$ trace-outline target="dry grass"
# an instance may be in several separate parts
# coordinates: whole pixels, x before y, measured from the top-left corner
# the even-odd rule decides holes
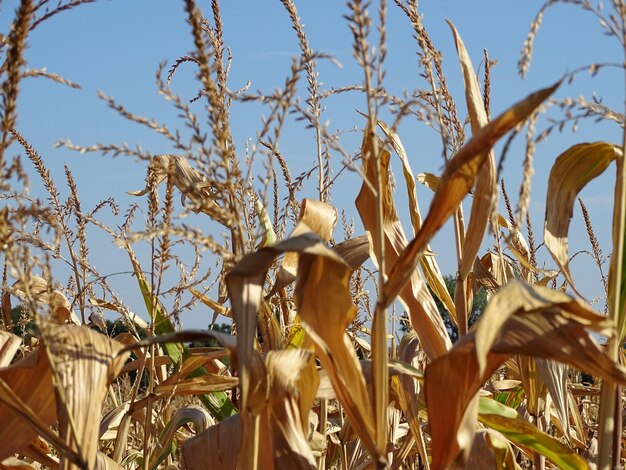
[[[468,117],[461,117],[443,72],[443,57],[424,27],[416,0],[395,0],[416,40],[425,86],[402,98],[385,90],[387,2],[350,1],[346,20],[353,36],[353,53],[363,75],[355,85],[324,89],[318,75],[318,62],[334,59],[311,48],[294,1],[282,0],[300,50],[281,88],[270,94],[228,89],[231,60],[217,0],[204,12],[194,0],[183,1],[195,51],[158,67],[158,91],[175,109],[186,133],[133,113],[110,97],[100,96],[120,117],[146,127],[169,140],[176,154],[150,155],[122,144],[63,145],[77,151],[138,157],[148,166],[143,190],[126,189],[139,200],[122,214],[111,197],[88,209],[80,200],[81,184],[66,165],[64,184],[54,181],[42,157],[19,130],[17,103],[21,80],[30,76],[76,87],[61,76],[26,67],[23,52],[29,33],[45,20],[90,0],[62,1],[52,8],[47,1],[21,0],[9,32],[1,36],[0,176],[4,206],[0,211],[3,275],[0,340],[0,468],[296,468],[319,469],[378,468],[406,469],[487,468],[615,468],[622,462],[622,385],[626,383],[622,343],[626,334],[624,260],[625,194],[624,143],[575,143],[556,158],[550,175],[542,241],[536,239],[529,214],[535,145],[566,124],[596,118],[623,123],[623,114],[596,100],[550,100],[561,80],[517,101],[497,117],[490,116],[491,61],[485,49],[482,84],[457,29],[450,23],[462,73]],[[130,310],[91,260],[90,229],[101,230],[128,255],[127,273],[143,298],[148,322]],[[586,207],[579,194],[584,186],[614,164],[617,168],[613,225],[613,250],[608,268]],[[436,130],[446,165],[440,175],[414,173],[398,129],[407,115]],[[564,2],[587,11],[625,48],[626,5],[616,0],[605,11],[585,0],[550,0],[540,8],[518,62],[521,75],[527,73],[543,17],[552,6]],[[341,133],[333,133],[323,124],[324,100],[341,93],[359,93],[367,113],[353,115],[361,136],[360,149],[345,149]],[[278,144],[292,114],[313,130],[316,163],[298,175]],[[586,252],[595,262],[606,293],[607,316],[597,312],[579,295],[569,261]],[[268,111],[253,145],[238,149],[231,130],[232,104],[261,103]],[[452,219],[457,267],[455,294],[451,296],[429,244]],[[525,135],[523,174],[518,200],[513,202],[499,173],[514,138]],[[365,233],[330,202],[347,170],[358,172],[362,188],[352,196]],[[232,322],[232,332],[184,329],[179,314],[200,305],[213,311],[211,323]],[[570,217],[578,199],[592,250],[569,255]],[[200,91],[189,103],[169,88],[181,66],[195,67]],[[484,287],[490,300],[479,322],[470,328],[474,295]],[[422,217],[415,184],[419,181],[435,192],[428,211]],[[408,236],[398,209],[396,186],[405,189],[410,212]],[[549,105],[562,113],[538,131],[542,113]],[[48,194],[31,196],[28,179],[36,174]],[[460,335],[453,345],[440,311],[445,310]],[[124,324],[123,331],[107,330],[104,314]],[[403,176],[394,177],[391,160],[398,157]],[[409,320],[405,332],[397,328],[401,310]],[[26,158],[7,159],[8,149],[18,149]],[[118,219],[115,224],[102,222],[105,209]],[[492,148],[504,139],[499,163]],[[211,340],[211,347],[192,347],[190,342]],[[500,193],[507,217],[497,213]],[[463,200],[471,201],[470,214],[463,214]],[[608,64],[595,64],[588,69],[594,74]],[[551,257],[551,270],[537,261]],[[59,272],[66,272],[67,283],[58,283]],[[603,347],[595,340],[602,334],[608,341]],[[581,69],[564,77],[574,81]]]

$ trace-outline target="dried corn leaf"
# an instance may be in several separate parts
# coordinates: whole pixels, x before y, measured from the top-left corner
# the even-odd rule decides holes
[[[103,308],[120,313],[124,318],[129,320],[135,324],[139,329],[144,329],[148,328],[148,324],[144,320],[138,316],[133,312],[124,307],[109,301],[103,299],[93,298],[89,299],[90,304],[98,307]]]
[[[130,408],[130,402],[125,402],[123,403],[107,413],[101,420],[99,430],[99,435],[101,440],[106,440],[115,439],[117,435],[117,430],[124,417]]]
[[[392,386],[395,390],[398,396],[399,404],[404,414],[410,430],[416,443],[426,470],[430,469],[425,441],[421,425],[422,425],[419,415],[419,383],[412,377],[404,375],[399,377],[392,377]],[[399,347],[398,355],[399,359],[414,366],[418,365],[419,340],[414,332],[409,332],[401,340]]]
[[[476,330],[476,351],[480,374],[484,373],[486,365],[486,356],[493,347],[496,338],[501,336],[504,325],[509,319],[513,319],[523,313],[541,312],[550,309],[557,309],[565,320],[573,319],[578,324],[601,332],[610,331],[610,323],[584,303],[577,301],[565,293],[536,285],[530,285],[518,280],[512,280],[490,301],[482,315]]]
[[[521,384],[521,380],[511,379],[506,379],[502,380],[494,380],[491,382],[491,386],[495,390],[500,392],[505,391],[509,391],[516,388]]]
[[[300,369],[296,386],[299,392],[298,401],[303,430],[309,427],[309,418],[313,404],[317,396],[317,391],[321,380],[317,365],[315,354],[310,354],[307,365]],[[310,338],[305,335],[303,330],[304,339],[300,349],[309,350],[313,350],[314,346]],[[318,416],[313,413],[316,417]]]
[[[239,416],[231,416],[212,426],[184,442],[182,448],[182,453],[186,470],[235,470],[237,466],[237,461],[242,441],[241,421]]]
[[[584,143],[572,146],[557,158],[551,170],[548,183],[544,232],[544,242],[570,285],[575,288],[569,268],[568,241],[568,231],[575,201],[578,194],[586,184],[604,172],[610,163],[618,157],[619,150],[614,145],[604,142],[597,142],[593,143]]]
[[[141,358],[130,362],[124,365],[121,372],[124,373],[135,370],[144,369],[148,366],[153,365],[156,372],[163,366],[172,364],[172,360],[166,356],[156,356],[148,362],[145,358]]]
[[[498,280],[492,272],[493,265],[492,263],[495,256],[492,253],[488,252],[482,258],[475,261],[474,272],[474,279],[477,284],[485,288],[488,300],[500,288],[500,284]],[[499,264],[498,261],[495,262]]]
[[[0,446],[0,459],[4,459],[27,447],[38,435],[36,429],[47,428],[56,422],[56,409],[52,383],[52,379],[45,352],[39,348],[9,367],[0,369],[0,379],[6,387],[1,387],[0,392]],[[20,408],[21,403],[15,403],[16,396],[29,410],[23,410],[24,414],[18,414],[13,411],[14,407]],[[33,420],[28,419],[32,412]]]
[[[274,448],[274,463],[277,468],[302,469],[312,470],[317,468],[316,462],[308,443],[308,410],[306,417],[306,422],[303,418],[299,401],[301,390],[298,386],[299,375],[308,368],[311,355],[311,351],[299,349],[297,350],[269,351],[266,360],[266,364],[271,384],[271,390],[268,403],[270,411],[269,429],[272,433],[272,444]],[[309,402],[309,407],[313,404]]]
[[[52,450],[48,444],[40,437],[37,437],[28,447],[20,451],[20,454],[46,467],[54,469],[59,468],[59,458],[52,454]]]
[[[309,199],[304,199],[301,205],[301,212],[298,221],[304,223],[326,243],[331,239],[334,228],[337,222],[337,210],[333,206],[317,200]]]
[[[407,243],[395,206],[389,168],[390,153],[381,147],[370,120],[368,126],[365,130],[361,150],[363,165],[364,181],[355,203],[368,236],[372,242],[370,255],[374,263],[382,274],[388,274],[388,267],[392,266],[401,251]],[[448,349],[451,345],[444,325],[433,298],[419,272],[415,269],[411,277],[410,285],[401,293],[400,298],[406,309],[412,326],[418,333],[426,351],[435,357]],[[373,390],[376,440],[378,451],[382,453],[386,447],[388,420],[387,412],[388,402],[388,347],[386,307],[377,304],[372,323]],[[413,214],[413,222],[418,223],[417,214]],[[409,196],[414,195],[409,187]],[[408,180],[413,183],[411,175]]]
[[[263,302],[259,309],[258,322],[258,326],[260,330],[263,341],[261,348],[263,352],[267,352],[271,350],[276,350],[281,348],[283,343],[283,333],[274,313],[268,302]]]
[[[376,213],[376,197],[370,185],[364,182],[355,202],[358,211],[370,241],[370,256],[377,267],[382,265],[375,248],[381,245],[378,241],[379,233],[383,233],[384,255],[384,263],[386,274],[390,273],[392,267],[399,261],[399,257],[408,243],[397,213],[389,180],[388,168],[390,153],[385,150],[380,150],[378,155],[383,189],[383,226],[379,228]],[[430,358],[435,358],[445,353],[452,345],[436,304],[416,266],[412,266],[408,274],[409,284],[402,287],[399,297],[408,314],[412,326],[418,334],[421,344]],[[376,182],[377,163],[372,158],[363,160],[365,177],[369,182]],[[374,135],[366,131],[362,147],[362,155],[368,155],[372,152]]]
[[[114,339],[127,347],[132,347],[141,341],[131,333],[127,332],[123,332],[116,335]],[[144,354],[143,350],[137,347],[135,353],[139,359],[145,358],[146,354]]]
[[[420,370],[405,362],[395,359],[390,358],[388,362],[388,373],[389,377],[403,376],[407,376],[412,380],[423,382],[423,374]],[[316,398],[321,399],[325,399],[332,400],[338,398],[334,391],[329,375],[326,370],[322,369],[319,372],[319,385],[316,392]],[[368,391],[372,386],[372,361],[369,359],[359,361],[365,378]],[[414,330],[412,333],[415,334]]]
[[[216,312],[225,316],[230,317],[230,309],[226,307],[218,302],[211,299],[205,295],[198,291],[192,288],[189,288],[189,292],[196,298],[204,304]]]
[[[571,442],[572,436],[572,429],[569,422],[568,403],[568,390],[567,386],[568,380],[568,370],[567,366],[561,363],[540,358],[536,358],[535,361],[544,382],[550,394],[560,422],[562,431],[568,442]]]
[[[321,201],[305,198],[302,202],[298,222],[306,225],[326,243],[328,244],[337,221],[337,212],[334,207]],[[298,257],[296,253],[287,252],[284,256],[280,268],[277,273],[275,282],[267,296],[269,298],[281,289],[295,281],[296,277]]]
[[[102,452],[98,451],[96,455],[96,462],[94,470],[123,470],[124,468],[120,464],[113,460]]]
[[[6,367],[10,364],[18,350],[21,344],[21,339],[11,333],[2,330],[0,333],[0,368]]]
[[[398,135],[383,122],[378,120],[379,126],[385,135],[387,139],[390,139],[393,149],[401,160],[408,198],[410,215],[413,228],[413,234],[417,233],[422,225],[422,220],[416,193],[416,188],[413,171],[410,166],[409,160],[403,145]],[[452,299],[446,286],[444,278],[438,265],[434,258],[430,256],[423,256],[420,261],[420,265],[424,274],[427,283],[431,290],[443,304],[450,314],[451,318],[455,324],[457,319],[456,310]],[[426,246],[426,251],[430,251],[430,247]]]
[[[445,469],[461,451],[467,451],[470,447],[476,423],[477,391],[499,365],[513,354],[522,354],[556,360],[619,383],[626,383],[626,369],[611,361],[593,339],[588,335],[587,329],[606,334],[610,325],[606,318],[595,313],[586,306],[562,293],[538,286],[532,286],[513,280],[492,298],[477,326],[476,332],[461,338],[447,355],[437,359],[427,366],[425,374],[425,392],[429,415],[436,418],[430,420],[432,443],[433,469]]]
[[[384,305],[389,305],[401,291],[409,280],[422,254],[430,240],[455,210],[473,186],[479,170],[487,157],[487,153],[498,139],[525,119],[558,88],[560,82],[548,88],[540,90],[514,105],[477,132],[473,136],[456,154],[448,163],[445,169],[439,186],[432,201],[430,209],[421,229],[416,236],[401,254],[394,266],[383,289],[382,301]]]
[[[60,291],[50,289],[46,280],[38,276],[29,276],[27,280],[18,280],[13,287],[13,292],[17,295],[29,301],[46,304],[50,306],[50,315],[53,320],[60,324],[69,323],[77,325],[81,323],[76,315],[71,308],[71,304],[65,295]]]
[[[14,457],[8,457],[0,462],[0,470],[35,470],[39,467],[35,467],[25,460]]]
[[[213,420],[206,410],[196,405],[187,405],[177,411],[167,424],[161,433],[157,449],[152,453],[149,465],[150,470],[156,470],[159,465],[173,450],[173,440],[176,433],[181,427],[189,423],[193,424],[197,434],[209,428],[210,425],[214,424]]]
[[[93,424],[99,422],[102,408],[109,384],[119,373],[129,353],[121,352],[123,345],[86,327],[68,326],[55,326],[51,324],[42,323],[40,327],[57,385],[55,389],[58,403],[57,407],[60,435],[67,445],[76,451],[84,465],[90,468],[94,467],[98,448],[99,428]],[[65,455],[60,462],[64,465]]]
[[[382,121],[379,120],[376,122],[400,159],[402,164],[403,174],[405,180],[409,206],[409,213],[411,220],[414,234],[418,231],[421,226],[422,222],[419,206],[417,199],[416,188],[413,171],[410,166],[409,160],[399,135]]]
[[[496,431],[491,429],[482,429],[476,432],[467,466],[468,469],[488,469],[511,470],[519,470],[520,468],[515,461],[515,455],[510,444],[503,435]]]
[[[160,397],[166,397],[188,395],[196,395],[216,392],[217,391],[224,391],[232,389],[239,385],[239,379],[236,377],[232,377],[224,375],[212,374],[209,373],[196,377],[156,386],[153,391],[154,395]]]
[[[548,390],[535,361],[535,358],[527,356],[518,356],[517,361],[523,389],[526,394],[527,413],[535,418],[544,415],[546,410]]]
[[[366,235],[362,235],[362,236],[351,238],[333,246],[333,248],[344,260],[350,267],[352,271],[356,270],[359,267],[369,258],[370,248],[368,239]]]
[[[252,386],[254,382],[251,376],[252,372],[253,349],[258,311],[263,299],[263,286],[268,270],[277,256],[287,251],[296,251],[300,253],[296,294],[300,317],[307,331],[311,336],[324,366],[328,370],[339,398],[355,428],[371,451],[376,452],[372,439],[373,433],[372,410],[358,359],[345,332],[346,325],[353,320],[356,310],[352,303],[348,285],[350,270],[341,257],[325,245],[318,235],[301,222],[289,238],[271,247],[267,247],[243,257],[227,276],[227,282],[233,313],[238,329],[237,353],[241,392],[242,409],[248,409]],[[332,303],[327,305],[324,299],[333,299]],[[318,304],[318,300],[324,300],[324,305]],[[248,438],[244,433],[244,441]]]
[[[380,453],[374,441],[374,427],[371,404],[357,355],[346,332],[347,325],[355,319],[356,308],[352,302],[349,286],[350,270],[340,258],[321,244],[315,250],[306,250],[300,254],[298,278],[295,291],[297,307],[303,325],[313,341],[323,367],[327,370],[335,392],[355,431],[370,454],[376,460],[380,459]]]
[[[470,217],[462,248],[460,264],[458,270],[457,287],[455,291],[455,303],[460,332],[467,329],[468,313],[471,309],[471,296],[467,295],[467,280],[473,266],[484,237],[485,231],[495,205],[497,187],[495,161],[493,150],[489,149],[484,156],[478,157],[485,162],[480,165],[476,175],[475,188]],[[464,81],[466,101],[473,135],[488,124],[488,117],[484,105],[482,94],[468,53],[454,25],[449,20],[448,22],[453,34]]]
[[[226,281],[231,301],[232,309],[238,332],[237,351],[239,376],[241,380],[242,406],[246,407],[249,383],[248,369],[253,353],[254,340],[257,324],[257,316],[263,300],[263,287],[269,269],[274,262],[275,258],[286,252],[313,249],[318,245],[324,246],[318,235],[313,232],[305,224],[300,223],[289,238],[271,247],[267,247],[243,257],[233,268],[228,275]]]
[[[191,355],[184,360],[179,370],[169,376],[161,385],[171,385],[187,378],[196,370],[201,367],[203,367],[209,372],[215,374],[225,373],[228,368],[219,366],[217,363],[222,364],[214,358],[208,355],[201,354],[199,355]],[[220,356],[224,355],[224,352],[219,352]]]
[[[416,175],[416,180],[421,183],[434,192],[436,192],[438,188],[441,181],[441,177],[432,173],[424,172],[425,173],[420,173]]]
[[[230,224],[229,219],[225,212],[216,202],[215,193],[210,190],[211,186],[210,182],[198,171],[191,166],[186,158],[172,155],[157,155],[153,157],[147,172],[154,174],[156,178],[155,185],[160,184],[168,175],[172,180],[173,184],[178,188],[181,193],[181,200],[184,204],[185,199],[189,198],[193,204],[192,210],[195,212],[202,212],[208,215],[213,219],[228,227]],[[146,194],[151,190],[148,183],[143,190],[137,191],[129,191],[128,194],[136,196],[141,196]]]
[[[258,468],[316,468],[316,463],[308,443],[308,415],[312,401],[306,388],[310,382],[301,380],[310,368],[312,357],[311,351],[299,349],[300,350],[269,351],[266,359],[267,381],[270,389],[259,406],[257,415],[252,417],[233,417],[225,420],[183,443],[183,454],[187,468],[251,468],[242,466],[242,455],[247,444],[244,431],[246,424],[245,419],[252,419],[254,425],[259,426],[258,439]],[[303,408],[307,414],[304,420],[300,413]]]
[[[474,271],[477,281],[486,289],[488,294],[493,294],[503,286],[511,279],[515,279],[515,270],[513,265],[510,260],[504,257],[500,257],[493,253],[487,252],[481,259],[476,261]]]

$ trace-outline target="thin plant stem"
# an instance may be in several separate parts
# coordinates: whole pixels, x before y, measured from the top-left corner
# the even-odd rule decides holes
[[[326,439],[326,432],[328,420],[328,399],[320,399],[320,422],[319,426],[321,435]],[[318,470],[324,470],[326,467],[326,452],[323,452],[319,459],[318,464]]]
[[[626,129],[623,133],[622,150],[622,155],[617,158],[618,169],[615,193],[615,197],[613,237],[614,251],[610,269],[609,298],[609,318],[616,330],[616,334],[608,339],[607,354],[613,361],[618,362],[619,354],[619,349],[622,333],[622,325],[620,325],[620,311],[622,303],[622,274],[624,258],[624,247],[626,223],[626,165],[624,165],[624,155],[626,151]],[[617,384],[613,381],[605,379],[602,385],[598,434],[598,470],[609,470],[619,463],[619,453],[615,454],[613,452],[617,432],[621,437],[621,429],[617,428],[615,423]],[[626,110],[626,74],[625,77],[625,99],[624,106]],[[626,47],[624,51],[626,56]]]

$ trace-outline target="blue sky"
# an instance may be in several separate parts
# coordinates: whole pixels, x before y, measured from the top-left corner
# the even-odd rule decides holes
[[[73,90],[45,80],[24,80],[19,101],[18,129],[39,152],[64,192],[63,163],[67,163],[74,173],[84,207],[89,208],[108,196],[115,196],[123,211],[133,200],[124,192],[142,188],[147,164],[125,157],[110,158],[94,154],[80,155],[52,144],[67,139],[84,146],[99,142],[138,145],[156,154],[172,151],[168,142],[156,133],[122,119],[97,98],[97,90],[114,97],[129,110],[167,124],[174,129],[181,124],[174,109],[156,93],[155,72],[160,61],[171,63],[194,48],[181,1],[169,0],[109,0],[87,5],[57,16],[39,26],[30,37],[26,57],[29,66],[55,72],[82,85],[82,90]],[[465,119],[463,89],[452,37],[445,18],[455,23],[477,68],[484,47],[498,64],[492,69],[492,111],[495,115],[530,92],[555,82],[567,71],[595,62],[619,62],[624,55],[616,41],[604,35],[594,16],[569,5],[558,5],[548,10],[537,37],[534,57],[528,77],[523,81],[517,74],[517,61],[530,24],[542,2],[507,0],[426,0],[419,3],[424,22],[436,46],[442,51],[448,83],[459,107],[460,118]],[[298,55],[298,44],[287,15],[279,1],[249,1],[221,1],[226,43],[234,55],[228,87],[234,90],[251,81],[251,89],[269,92],[284,85],[293,57]],[[317,64],[323,89],[362,82],[362,74],[352,57],[352,36],[342,15],[349,13],[344,2],[326,0],[295,2],[313,50],[331,54],[344,65],[341,69],[327,61]],[[575,135],[567,129],[537,146],[531,210],[537,239],[542,231],[546,183],[550,167],[559,153],[577,142],[603,140],[621,143],[621,132],[617,124],[599,124],[582,121]],[[386,87],[395,94],[427,86],[419,75],[418,49],[408,19],[389,1]],[[410,158],[414,172],[440,172],[442,167],[440,137],[421,123],[406,120],[399,132]],[[620,70],[605,69],[592,79],[585,73],[558,91],[556,98],[600,95],[606,104],[622,112],[624,81]],[[610,232],[614,167],[582,192],[605,254],[611,251]],[[279,144],[295,174],[315,163],[314,134],[300,122],[290,121]],[[364,98],[355,94],[326,100],[323,120],[329,120],[330,131],[363,125],[357,111],[366,109]],[[257,105],[234,105],[232,113],[232,127],[239,154],[243,156],[246,141],[253,141],[267,110]],[[92,261],[102,274],[130,269],[125,255],[97,230],[90,231]],[[579,288],[589,299],[599,295],[601,286],[592,261],[580,255],[572,265]],[[347,173],[333,193],[333,202],[350,216],[357,218],[353,203],[360,185],[357,176]],[[508,156],[504,176],[511,196],[517,195],[522,170],[523,146],[516,146]],[[432,242],[444,274],[455,272],[451,229],[447,229]],[[173,83],[173,90],[184,97],[194,97],[198,89],[192,65],[181,68]],[[135,312],[143,313],[140,299],[128,276],[119,276],[111,281]],[[575,209],[571,230],[571,252],[589,248],[579,208]],[[4,31],[18,2],[5,0],[0,11],[0,26]],[[209,320],[203,311],[184,316],[185,326],[205,326]],[[356,152],[359,139],[348,134],[344,145],[349,152]],[[427,211],[430,195],[427,189],[419,192],[422,213]],[[32,176],[32,194],[44,198],[41,184]],[[121,216],[107,220],[113,225],[122,223]],[[306,97],[306,82],[300,84],[301,96]],[[210,1],[198,2],[209,13]],[[406,203],[398,204],[406,219]],[[335,171],[342,165],[337,157]],[[313,180],[307,190],[315,191]],[[376,5],[370,14],[376,16]]]

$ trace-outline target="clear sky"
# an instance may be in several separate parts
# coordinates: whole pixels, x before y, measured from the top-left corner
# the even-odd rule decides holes
[[[173,108],[156,93],[155,72],[161,60],[170,63],[194,49],[182,2],[171,0],[112,0],[95,2],[57,16],[41,24],[30,36],[26,57],[29,66],[58,73],[82,86],[82,90],[73,90],[48,81],[28,79],[23,82],[18,107],[18,129],[40,153],[64,193],[63,166],[66,162],[75,174],[84,208],[113,195],[124,210],[133,200],[124,192],[142,188],[147,165],[127,157],[110,158],[94,154],[80,155],[63,148],[52,148],[55,141],[68,139],[83,146],[99,142],[138,145],[156,154],[171,152],[171,145],[156,133],[122,119],[97,97],[97,89],[113,97],[131,111],[167,124],[174,129],[182,124]],[[533,61],[527,79],[521,80],[516,71],[524,38],[541,2],[512,0],[423,0],[420,5],[426,27],[444,59],[444,69],[462,120],[465,116],[463,89],[452,37],[445,19],[451,20],[459,31],[477,68],[482,59],[483,47],[497,64],[492,70],[492,111],[495,115],[533,90],[557,81],[565,72],[595,62],[623,62],[623,53],[615,40],[604,35],[594,15],[569,5],[558,5],[548,10],[537,38]],[[233,56],[229,87],[234,90],[251,81],[251,89],[269,92],[284,85],[293,57],[299,54],[298,44],[287,15],[279,1],[221,1],[225,38]],[[333,55],[344,67],[339,68],[329,62],[319,62],[318,69],[323,89],[362,82],[362,74],[352,57],[352,36],[342,15],[349,13],[344,2],[328,0],[296,1],[312,49]],[[581,121],[578,132],[555,133],[537,147],[531,209],[537,239],[541,238],[548,171],[558,154],[577,142],[603,140],[622,142],[618,124],[599,124]],[[393,2],[388,2],[388,50],[386,87],[395,94],[427,86],[419,75],[418,49],[409,21]],[[407,120],[399,130],[415,172],[441,172],[441,143],[438,134],[421,123]],[[623,113],[623,71],[607,68],[592,79],[585,73],[558,91],[555,98],[584,96],[590,100],[594,93],[615,109]],[[614,167],[582,192],[605,254],[609,254]],[[290,121],[279,145],[295,174],[313,165],[315,158],[314,135],[302,122]],[[331,132],[363,125],[357,111],[366,109],[364,96],[354,95],[326,100],[323,120],[329,120]],[[266,109],[256,105],[234,105],[231,124],[240,156],[248,140],[254,141]],[[103,274],[130,269],[126,256],[103,235],[91,229],[91,260]],[[580,291],[590,299],[600,294],[600,279],[589,257],[579,256],[571,266]],[[360,186],[357,177],[347,174],[333,192],[333,202],[355,220],[354,200]],[[516,196],[521,178],[523,150],[519,145],[508,155],[504,175],[510,194]],[[444,273],[454,273],[455,267],[449,227],[432,244]],[[191,99],[198,91],[192,65],[182,68],[172,84],[175,92]],[[120,275],[111,282],[136,313],[144,312],[133,281]],[[580,211],[576,206],[571,231],[571,252],[589,248]],[[0,6],[0,29],[6,31],[18,1],[6,0]],[[205,326],[209,320],[202,306],[199,311],[185,317],[186,326]],[[428,190],[419,190],[422,213],[427,211],[430,195]],[[40,182],[32,177],[32,194],[45,198]],[[356,153],[358,139],[347,137],[344,145],[349,152]],[[122,222],[122,215],[107,220],[112,226]],[[306,82],[300,82],[301,97],[306,98]],[[210,1],[198,2],[209,15]],[[406,203],[398,204],[406,222]],[[334,170],[338,171],[342,164],[337,157]],[[197,112],[202,117],[201,104],[196,105]],[[357,219],[357,235],[363,233]],[[313,180],[307,190],[316,189]],[[376,16],[377,3],[370,14]]]

